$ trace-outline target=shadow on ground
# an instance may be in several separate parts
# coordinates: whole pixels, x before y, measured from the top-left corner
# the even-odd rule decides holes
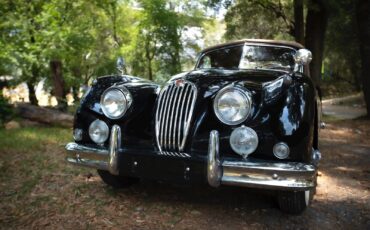
[[[318,181],[317,193],[311,207],[299,216],[292,216],[281,213],[278,209],[274,197],[274,192],[262,190],[225,187],[218,189],[206,187],[188,187],[145,181],[126,190],[114,190],[105,185],[93,170],[77,168],[64,163],[63,143],[68,141],[53,133],[68,133],[69,129],[47,131],[48,137],[46,143],[44,138],[37,140],[27,148],[17,148],[7,142],[6,135],[3,137],[0,149],[0,170],[3,172],[0,177],[0,229],[48,228],[77,229],[84,228],[99,229],[103,228],[118,229],[262,229],[270,228],[277,229],[370,229],[370,169],[370,121],[355,120],[329,123],[321,135],[321,150],[323,154]],[[19,144],[29,138],[29,134],[24,132],[17,135]]]

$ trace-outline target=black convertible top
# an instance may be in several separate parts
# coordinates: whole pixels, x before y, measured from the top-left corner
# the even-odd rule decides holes
[[[233,41],[225,43],[220,44],[206,48],[207,49],[202,50],[202,53],[207,52],[211,50],[220,48],[228,46],[237,45],[245,43],[267,44],[271,45],[286,46],[298,49],[304,48],[302,44],[292,41],[286,41],[276,40],[256,39],[243,39],[241,40]]]

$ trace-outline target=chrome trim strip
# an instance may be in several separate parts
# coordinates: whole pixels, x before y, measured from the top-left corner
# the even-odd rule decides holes
[[[121,130],[119,126],[117,125],[113,125],[111,132],[110,142],[109,151],[109,161],[108,166],[109,172],[113,175],[117,175],[119,174],[118,157],[118,152],[120,148],[121,144]]]
[[[68,151],[72,151],[78,153],[93,153],[100,156],[104,157],[108,156],[108,150],[104,149],[94,148],[77,144],[78,143],[71,142],[66,145],[65,148]]]
[[[222,168],[219,159],[219,138],[218,131],[214,130],[210,133],[209,147],[208,149],[207,170],[207,179],[210,186],[215,187],[219,187],[221,182],[222,172]]]
[[[170,96],[169,97],[169,102],[167,107],[166,105],[166,113],[164,117],[166,118],[166,121],[164,123],[164,131],[161,132],[164,132],[164,142],[163,147],[166,148],[167,146],[167,140],[169,139],[169,135],[168,124],[170,121],[171,120],[168,120],[170,113],[170,108],[173,100],[174,86],[175,85],[171,85],[169,90],[170,92],[169,91]]]
[[[187,138],[190,126],[191,121],[192,121],[195,103],[197,98],[197,89],[195,85],[189,82],[190,86],[191,86],[192,92],[193,95],[189,95],[189,97],[186,108],[185,113],[186,119],[184,125],[184,137],[183,137],[181,145],[179,146],[179,150],[182,151],[184,150],[185,145]],[[191,96],[191,102],[192,100],[190,111],[188,111],[188,106],[190,99]]]
[[[156,116],[156,122],[155,126],[156,138],[157,143],[160,143],[159,137],[160,129],[160,122],[158,122],[161,118],[161,113],[163,109],[163,104],[158,103],[157,105]],[[164,94],[159,93],[161,94],[159,94],[158,102],[160,102],[161,101]],[[161,153],[161,148],[159,144],[158,146]]]
[[[183,118],[183,112],[185,101],[185,100],[187,97],[189,101],[189,98],[186,96],[190,95],[188,93],[188,91],[192,88],[190,87],[185,86],[185,92],[184,97],[182,101],[181,106],[179,122],[178,139],[178,148],[180,148],[182,140],[181,138],[181,134],[183,134],[184,130],[183,132],[184,128],[182,127],[181,126]],[[185,116],[184,119],[185,121]]]
[[[186,153],[183,153],[173,152],[164,151],[157,154],[162,155],[173,157],[179,157],[186,158],[190,157],[190,155]]]
[[[184,87],[181,87],[178,96],[174,121],[174,125],[172,139],[172,148],[175,149],[176,149],[176,133],[178,133],[177,130],[178,128],[180,131],[181,120],[178,119],[179,110],[181,109],[180,105],[182,100],[183,100],[182,96],[183,96],[185,90]]]
[[[304,180],[300,181],[298,180],[276,179],[272,179],[272,177],[259,179],[246,177],[236,176],[232,176],[224,175],[222,179],[222,184],[232,186],[237,186],[257,188],[274,189],[282,190],[286,190],[303,191],[314,187],[315,183],[311,180],[306,181]]]
[[[169,86],[166,86],[163,92],[165,93],[165,99],[164,97],[163,107],[164,109],[162,113],[161,112],[161,117],[160,124],[161,128],[159,132],[160,138],[160,146],[163,146],[164,142],[164,137],[165,119],[165,115],[167,112],[167,108],[168,102],[170,91],[168,90]]]
[[[199,63],[200,61],[205,55],[209,53],[217,50],[231,48],[239,46],[243,46],[243,50],[242,55],[244,52],[244,47],[247,46],[255,46],[270,47],[274,47],[291,49],[293,51],[297,51],[298,49],[288,46],[280,45],[268,44],[264,43],[260,43],[256,42],[257,43],[245,42],[241,42],[240,44],[236,44],[226,45],[223,47],[218,47],[207,51],[200,54],[195,65],[194,70],[202,69],[200,68],[199,67]],[[290,72],[288,71],[286,71],[282,70],[282,71],[286,72]],[[266,70],[270,70],[272,69],[268,69]],[[246,69],[249,70],[251,69]],[[212,67],[211,69],[213,69]]]
[[[168,144],[168,148],[175,148],[173,147],[172,147],[173,141],[173,137],[175,132],[174,131],[172,128],[173,124],[176,122],[174,114],[176,112],[173,110],[178,109],[175,107],[176,101],[177,103],[179,92],[178,94],[179,88],[180,87],[175,87],[174,91],[173,89],[174,95],[174,102],[172,104],[171,108],[171,112],[169,122],[169,131]],[[172,133],[170,136],[170,132],[172,132]]]

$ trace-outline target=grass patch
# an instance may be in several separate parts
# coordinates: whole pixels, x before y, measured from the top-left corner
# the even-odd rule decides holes
[[[82,174],[86,173],[87,169],[80,168],[71,166],[64,161],[64,145],[72,139],[72,129],[57,127],[28,127],[26,128],[8,130],[0,129],[0,226],[5,226],[12,228],[14,223],[19,222],[19,217],[32,218],[32,213],[37,213],[42,216],[47,213],[46,209],[60,210],[64,212],[66,208],[63,204],[67,198],[88,189],[76,188],[70,183],[74,180],[83,180]],[[55,196],[59,196],[59,199],[55,200]]]
[[[0,132],[0,152],[5,152],[9,150],[21,151],[26,152],[30,152],[45,149],[46,145],[61,145],[71,140],[72,135],[72,131],[70,129],[54,127],[27,127],[27,128],[7,130],[1,129]]]
[[[333,122],[343,120],[339,118],[331,115],[322,114],[322,121],[325,122]]]

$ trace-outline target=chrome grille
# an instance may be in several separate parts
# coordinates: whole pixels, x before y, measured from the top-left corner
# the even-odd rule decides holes
[[[193,112],[197,95],[197,89],[193,83],[182,80],[176,80],[163,88],[159,96],[157,107],[155,128],[156,132],[156,139],[160,154],[164,155],[186,157],[190,157],[190,155],[183,152],[189,130],[191,119],[192,121]]]

